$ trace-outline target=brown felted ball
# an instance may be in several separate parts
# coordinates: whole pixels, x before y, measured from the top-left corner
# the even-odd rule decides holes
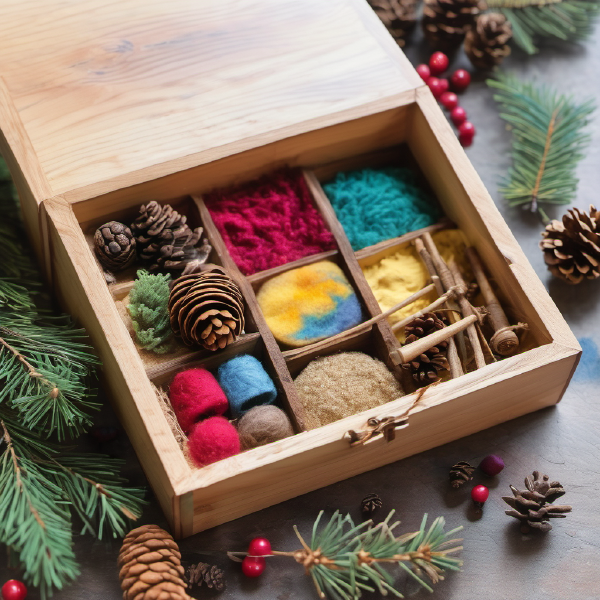
[[[284,411],[273,405],[261,405],[250,409],[240,420],[238,424],[238,432],[243,449],[249,449],[264,445],[290,436],[294,434],[292,425],[288,417]]]

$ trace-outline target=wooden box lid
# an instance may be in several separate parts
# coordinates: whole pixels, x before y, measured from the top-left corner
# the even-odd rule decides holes
[[[352,118],[352,110],[413,90],[423,84],[365,0],[130,0],[108,1],[52,0],[12,0],[0,3],[0,21],[3,25],[0,40],[0,147],[12,168],[19,170],[30,202],[41,202],[48,197],[62,195],[67,201],[77,201],[85,187],[87,198],[143,181],[147,181],[253,147]]]

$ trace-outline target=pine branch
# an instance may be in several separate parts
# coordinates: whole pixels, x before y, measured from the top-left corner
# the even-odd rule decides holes
[[[444,519],[440,517],[427,529],[427,515],[425,515],[418,531],[397,537],[392,533],[399,523],[390,524],[394,511],[390,513],[384,522],[372,527],[371,520],[356,526],[349,515],[342,516],[337,510],[327,524],[319,530],[322,511],[314,523],[310,544],[306,543],[296,528],[294,528],[303,548],[292,552],[272,552],[276,556],[290,556],[304,566],[306,573],[311,575],[319,597],[335,600],[358,600],[364,591],[378,591],[383,595],[390,593],[400,598],[404,597],[393,587],[394,579],[383,566],[387,564],[396,564],[405,570],[428,590],[433,591],[431,587],[416,571],[423,572],[434,585],[442,579],[444,570],[459,570],[462,562],[449,555],[462,549],[457,539],[449,539],[460,527],[449,532],[444,532]]]
[[[600,11],[600,0],[485,0],[488,9],[503,13],[510,21],[513,29],[513,38],[516,44],[529,54],[537,53],[538,49],[535,45],[536,38],[552,38],[567,41],[575,41],[585,38],[591,31],[592,19],[597,16]]]
[[[529,205],[532,211],[537,211],[547,219],[540,204],[568,204],[574,199],[578,182],[575,176],[575,169],[591,136],[583,131],[594,108],[593,101],[577,104],[569,97],[557,94],[548,89],[521,82],[513,76],[501,74],[495,79],[488,80],[488,85],[495,90],[494,98],[501,106],[500,116],[510,125],[513,133],[512,165],[500,191],[511,206]]]

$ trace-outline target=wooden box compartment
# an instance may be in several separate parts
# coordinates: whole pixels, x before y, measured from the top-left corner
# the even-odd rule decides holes
[[[326,485],[472,433],[559,401],[575,368],[580,352],[577,342],[541,284],[494,205],[429,91],[423,87],[395,98],[393,105],[373,106],[356,117],[334,125],[291,136],[162,177],[70,204],[59,195],[45,202],[52,280],[62,301],[89,332],[103,360],[105,379],[116,409],[175,534],[183,537]],[[253,301],[255,291],[270,273],[243,278],[227,254],[201,200],[203,192],[249,180],[286,165],[305,169],[314,200],[336,240],[338,249],[327,254],[344,268],[370,316],[381,312],[360,270],[359,262],[389,253],[402,239],[353,253],[330,207],[322,195],[319,180],[325,180],[341,166],[377,164],[382,158],[415,161],[446,214],[478,250],[512,322],[527,321],[529,328],[525,352],[427,389],[407,425],[389,442],[379,435],[363,446],[350,447],[346,432],[363,429],[369,417],[400,416],[415,399],[411,393],[390,403],[310,431],[305,431],[292,380],[313,357],[341,350],[360,349],[386,360],[397,342],[385,320],[339,344],[286,351],[278,347]],[[237,279],[250,308],[247,334],[220,355],[184,352],[155,365],[143,360],[117,310],[118,293],[113,296],[97,266],[86,236],[102,221],[131,219],[140,204],[152,199],[185,206],[190,220],[201,219],[214,247],[213,261],[222,263]],[[183,366],[202,364],[209,366],[238,351],[251,351],[266,362],[299,434],[199,469],[190,468],[164,417],[150,382],[163,386]],[[393,149],[403,143],[405,151]]]

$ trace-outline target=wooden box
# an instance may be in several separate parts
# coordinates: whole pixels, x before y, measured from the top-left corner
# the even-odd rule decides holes
[[[0,14],[7,33],[0,41],[0,145],[17,183],[29,232],[47,275],[63,304],[87,329],[103,362],[104,379],[115,407],[176,536],[186,536],[284,500],[480,430],[559,401],[576,366],[581,349],[498,212],[432,96],[364,0],[264,0],[246,0],[95,3],[91,6],[72,0],[35,0],[2,4]],[[513,322],[524,321],[530,326],[524,352],[428,389],[404,428],[390,442],[379,436],[366,445],[350,447],[346,432],[363,429],[370,416],[401,416],[414,399],[411,395],[311,431],[305,431],[292,379],[312,357],[345,349],[362,349],[394,367],[389,358],[398,343],[384,320],[343,343],[282,353],[254,301],[254,290],[270,273],[245,278],[237,271],[202,201],[203,192],[248,180],[283,166],[303,167],[316,205],[336,238],[337,250],[327,255],[343,267],[370,317],[381,311],[358,266],[393,249],[401,239],[354,254],[319,184],[333,169],[377,163],[384,157],[393,162],[411,161],[421,172],[449,218],[460,227],[494,276],[496,290]],[[212,259],[234,272],[248,303],[246,334],[220,355],[199,351],[179,352],[157,363],[138,351],[115,304],[127,292],[127,282],[108,288],[89,246],[90,234],[102,221],[131,219],[140,204],[153,199],[170,202],[205,227],[214,246]],[[276,382],[282,403],[292,417],[298,434],[200,469],[190,467],[167,424],[151,382],[163,387],[180,368],[195,364],[214,365],[240,350],[261,357]]]

